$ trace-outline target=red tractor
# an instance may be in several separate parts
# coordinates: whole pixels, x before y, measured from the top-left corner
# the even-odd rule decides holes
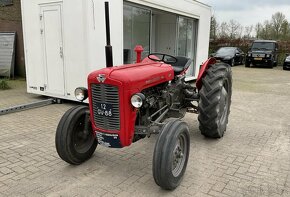
[[[83,101],[88,98],[89,106],[78,106],[68,110],[60,120],[56,133],[56,148],[59,155],[64,161],[74,165],[81,164],[92,156],[98,144],[113,148],[122,148],[128,146],[137,141],[153,134],[159,135],[155,146],[153,160],[153,176],[156,184],[165,189],[174,190],[180,183],[185,172],[189,156],[190,146],[190,140],[189,129],[186,123],[181,120],[187,112],[198,113],[199,127],[202,135],[213,138],[222,138],[226,129],[230,111],[232,88],[232,79],[230,66],[224,63],[218,63],[212,58],[206,61],[202,66],[195,87],[185,82],[185,72],[191,64],[191,59],[184,57],[175,57],[164,54],[155,53],[150,55],[140,63],[105,68],[91,73],[88,77],[88,88],[76,88],[75,95],[78,100]],[[199,105],[193,105],[194,101]]]

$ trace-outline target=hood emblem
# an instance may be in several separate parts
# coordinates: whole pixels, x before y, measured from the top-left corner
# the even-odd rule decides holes
[[[103,83],[104,83],[106,79],[105,74],[99,74],[97,78],[98,82]]]

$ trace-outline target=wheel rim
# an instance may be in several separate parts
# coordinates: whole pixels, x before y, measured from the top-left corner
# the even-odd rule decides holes
[[[86,124],[88,124],[87,131],[85,129],[85,122],[86,116],[84,113],[76,122],[76,123],[73,128],[73,137],[72,139],[74,148],[76,152],[81,153],[86,153],[91,147],[95,140],[92,131],[91,133],[92,129],[90,121]]]
[[[183,133],[181,134],[180,134],[176,143],[175,147],[173,151],[172,166],[172,173],[174,177],[178,177],[182,171],[184,167],[186,159],[187,154],[187,150],[188,146],[185,134]]]
[[[228,114],[228,107],[229,109],[228,100],[229,102],[228,93],[228,83],[226,80],[223,87],[222,86],[221,94],[220,111],[221,116],[220,120],[221,124],[225,124],[224,123],[226,120],[226,118]]]

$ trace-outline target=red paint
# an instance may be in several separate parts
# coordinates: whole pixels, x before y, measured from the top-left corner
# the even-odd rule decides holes
[[[140,45],[136,45],[136,48],[135,46],[134,50],[136,53],[136,58],[137,56],[136,63],[140,63],[141,61],[142,52],[144,51],[143,47]]]
[[[171,80],[174,78],[174,72],[172,66],[167,64],[154,62],[150,60],[146,60],[145,63],[133,64],[126,65],[113,67],[109,68],[105,68],[91,73],[88,77],[88,82],[89,102],[92,103],[91,84],[99,84],[97,78],[99,74],[105,74],[106,79],[104,84],[107,84],[119,87],[120,125],[120,131],[109,131],[100,129],[94,123],[92,104],[90,107],[91,120],[94,131],[98,130],[107,133],[115,133],[119,134],[120,139],[122,147],[129,146],[132,142],[133,137],[134,133],[134,129],[136,116],[136,111],[131,104],[130,100],[132,95],[136,93],[140,92],[145,89]]]
[[[198,90],[200,90],[202,86],[202,78],[205,76],[206,72],[205,72],[210,66],[211,65],[216,63],[216,59],[214,58],[209,58],[202,66],[199,72],[199,74],[196,82],[196,86]]]

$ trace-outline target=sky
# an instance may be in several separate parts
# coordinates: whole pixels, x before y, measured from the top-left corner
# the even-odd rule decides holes
[[[279,11],[283,13],[286,17],[286,18],[290,23],[290,0],[197,0],[200,2],[205,3],[211,6],[213,14],[216,16],[218,22],[220,23],[225,21],[226,23],[232,19],[238,21],[241,25],[245,26],[254,25],[254,26],[259,22],[263,23],[266,20],[271,20],[271,15]]]

